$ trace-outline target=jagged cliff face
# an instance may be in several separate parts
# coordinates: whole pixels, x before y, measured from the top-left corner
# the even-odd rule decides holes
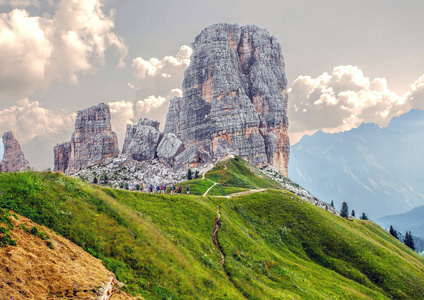
[[[69,160],[71,156],[71,142],[65,142],[54,147],[54,169],[55,171],[59,171],[65,173],[67,169],[69,164]]]
[[[112,131],[110,119],[110,111],[108,105],[102,103],[77,112],[75,123],[75,130],[72,136],[70,143],[65,143],[55,147],[55,171],[64,171],[68,175],[74,173],[89,166],[101,163],[108,158],[119,154],[117,135]]]
[[[24,154],[22,151],[19,143],[15,137],[12,131],[10,131],[3,134],[2,138],[4,146],[4,154],[3,158],[0,163],[0,172],[16,172],[24,170],[30,169],[29,162],[25,158]]]
[[[137,124],[133,125],[127,125],[126,135],[123,147],[122,154],[127,154],[133,159],[139,161],[150,160],[155,158],[156,150],[161,135],[159,131],[159,122],[146,119],[140,119]]]
[[[170,105],[165,126],[165,133],[173,133],[184,142],[186,149],[194,145],[198,152],[213,159],[218,159],[228,154],[237,154],[256,166],[262,167],[270,164],[287,176],[289,152],[287,109],[287,82],[284,70],[284,62],[279,43],[267,31],[256,26],[242,26],[226,24],[215,24],[204,29],[195,39],[192,45],[193,49],[190,66],[185,72],[183,84],[183,98],[172,98]]]

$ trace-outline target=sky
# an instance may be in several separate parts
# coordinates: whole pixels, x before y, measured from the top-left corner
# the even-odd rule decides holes
[[[257,25],[267,29],[280,42],[285,61],[289,92],[289,133],[292,145],[305,134],[311,134],[317,131],[338,132],[357,127],[364,122],[373,122],[384,127],[393,116],[397,116],[414,108],[424,109],[424,47],[422,14],[424,2],[390,0],[356,1],[252,1],[154,0],[140,1],[120,0],[0,0],[0,132],[13,131],[32,166],[36,169],[44,169],[53,166],[53,145],[70,140],[76,111],[102,102],[108,103],[111,109],[113,130],[117,132],[119,141],[122,146],[126,124],[144,117],[159,120],[163,128],[170,97],[181,95],[183,72],[190,62],[191,43],[196,35],[208,25],[221,22]]]

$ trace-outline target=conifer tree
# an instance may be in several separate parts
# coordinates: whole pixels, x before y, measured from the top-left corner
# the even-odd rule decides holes
[[[187,180],[191,180],[192,178],[192,173],[191,169],[188,169],[187,176]]]
[[[360,219],[365,220],[369,220],[366,214],[363,212],[360,218]]]
[[[398,235],[397,231],[393,229],[392,225],[391,224],[389,231],[390,234],[397,239],[398,239]]]
[[[356,211],[352,210],[351,215],[354,219],[355,217],[355,212]]]
[[[200,178],[199,177],[199,172],[197,169],[195,172],[194,179]]]
[[[340,213],[340,216],[344,218],[348,218],[349,211],[348,206],[346,202],[343,202],[342,205]]]
[[[98,182],[97,177],[94,177],[93,182],[93,184],[97,184]]]
[[[335,208],[334,207],[334,202],[335,201],[331,200],[331,207]]]
[[[410,248],[415,251],[415,247],[414,242],[411,231],[407,232],[406,232],[404,240],[404,244]]]

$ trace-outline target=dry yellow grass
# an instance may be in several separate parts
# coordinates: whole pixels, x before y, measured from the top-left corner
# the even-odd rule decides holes
[[[80,247],[42,226],[36,224],[21,215],[17,219],[10,217],[15,227],[11,230],[13,239],[17,241],[18,246],[8,246],[0,248],[0,299],[10,299],[12,295],[14,300],[25,299],[97,299],[97,291],[114,274],[106,269],[101,261],[88,254]],[[49,237],[54,249],[47,248],[47,241],[33,235],[20,228],[22,222],[29,229],[35,226],[41,231],[45,231]],[[110,299],[137,299],[121,291],[117,290]]]

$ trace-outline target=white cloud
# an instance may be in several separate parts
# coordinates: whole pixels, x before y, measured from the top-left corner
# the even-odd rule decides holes
[[[160,96],[156,97],[152,95],[147,98],[146,99],[137,101],[136,106],[136,111],[137,115],[141,115],[144,113],[150,113],[150,112],[159,108],[163,106],[164,104],[169,103],[166,98]]]
[[[127,123],[132,125],[134,116],[134,104],[128,101],[122,100],[123,101],[109,102],[108,104],[110,108],[112,128],[115,132],[120,133],[125,132]]]
[[[70,136],[72,131],[75,117],[75,113],[70,114],[54,112],[48,109],[41,107],[38,101],[34,101],[32,102],[27,99],[19,100],[18,105],[16,105],[6,109],[0,110],[0,132],[4,132],[12,130],[18,139],[20,143],[24,144],[35,138],[48,139],[49,135],[53,138],[59,135],[66,133]]]
[[[0,95],[17,98],[26,96],[36,89],[46,88],[51,84],[58,81],[64,81],[77,82],[79,74],[90,71],[99,66],[103,65],[106,51],[111,47],[115,47],[121,55],[120,65],[124,64],[123,59],[126,55],[127,49],[122,39],[113,32],[114,24],[113,10],[105,14],[102,10],[102,0],[60,0],[52,17],[46,14],[42,17],[32,16],[24,9],[15,9],[8,13],[0,13],[0,62],[1,66],[0,73]]]
[[[192,50],[189,46],[183,45],[175,56],[165,56],[160,60],[157,58],[151,58],[147,60],[139,57],[133,60],[132,67],[132,75],[137,80],[133,83],[129,83],[130,87],[136,90],[138,99],[146,99],[152,95],[161,95],[168,100],[175,95],[175,90],[181,88],[184,72],[190,62],[190,57]]]
[[[157,97],[152,95],[142,100],[139,100],[135,103],[123,100],[122,101],[110,102],[108,104],[110,108],[111,116],[112,128],[118,135],[121,141],[126,130],[126,125],[136,123],[141,118],[146,118],[159,121],[162,129],[164,125],[169,104],[169,100],[164,97],[159,96]],[[171,93],[177,95],[181,93],[181,90],[177,89]]]
[[[290,123],[289,129],[290,133],[296,140],[305,133],[309,134],[321,130],[328,132],[336,132],[348,130],[357,127],[364,122],[372,122],[385,127],[393,116],[397,116],[408,111],[412,108],[424,108],[424,75],[411,86],[411,91],[402,96],[388,89],[386,79],[382,78],[376,78],[372,80],[365,76],[361,70],[354,66],[339,66],[334,68],[332,74],[324,73],[316,78],[308,76],[299,76],[294,82],[292,87],[289,91],[289,107],[288,111]]]
[[[424,110],[424,75],[423,75],[417,79],[411,86],[411,90],[406,94],[406,97],[412,108],[420,109]]]

